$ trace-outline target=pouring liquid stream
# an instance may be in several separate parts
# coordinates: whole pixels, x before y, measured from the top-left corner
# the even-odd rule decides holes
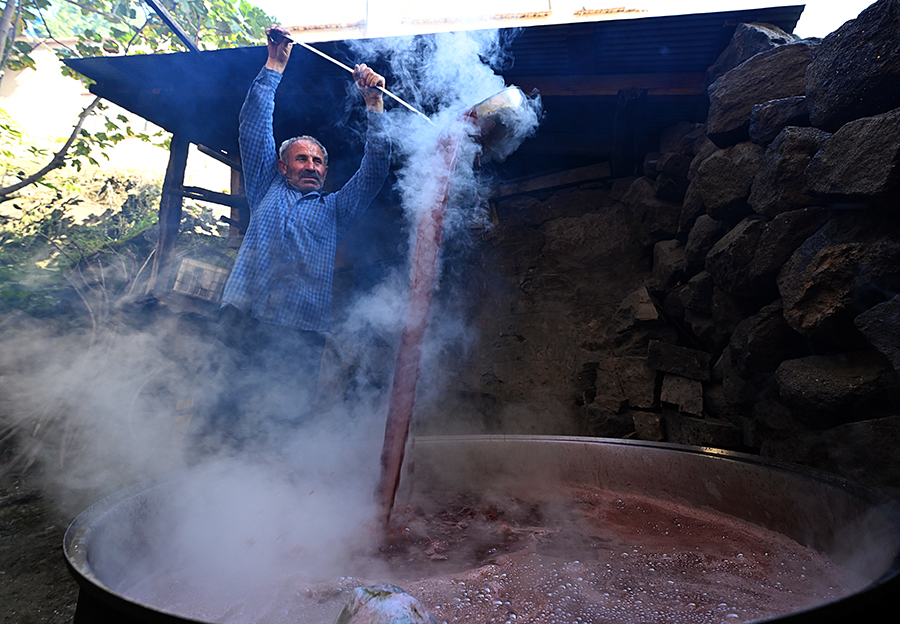
[[[425,198],[417,225],[416,242],[412,258],[410,296],[406,320],[398,350],[389,404],[381,462],[381,478],[376,494],[380,514],[379,521],[382,543],[388,543],[391,514],[401,475],[402,464],[415,402],[416,387],[419,375],[423,341],[427,327],[435,278],[437,271],[444,221],[456,167],[466,141],[475,140],[483,147],[482,154],[486,159],[503,158],[520,144],[525,137],[519,132],[509,130],[509,123],[525,105],[524,94],[516,87],[508,87],[467,110],[454,122],[445,128],[439,138],[432,169],[437,177],[430,197]]]
[[[453,124],[442,133],[437,149],[436,159],[440,167],[430,205],[423,210],[417,225],[416,242],[412,259],[410,296],[405,324],[398,350],[385,429],[384,444],[381,457],[381,478],[376,494],[380,512],[379,523],[383,542],[388,538],[391,514],[399,482],[415,401],[416,388],[420,371],[423,339],[427,328],[435,277],[437,271],[444,221],[454,173],[464,140],[468,139],[467,126],[471,125],[472,113],[468,111],[464,116],[465,123]]]

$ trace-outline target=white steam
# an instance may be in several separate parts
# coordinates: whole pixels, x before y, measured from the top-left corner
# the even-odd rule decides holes
[[[464,115],[474,107],[508,86],[497,72],[510,63],[507,48],[509,34],[496,30],[480,30],[386,39],[349,41],[356,58],[389,63],[391,81],[387,88],[430,117],[432,123],[385,98],[387,127],[394,144],[397,187],[409,234],[408,252],[414,254],[418,221],[435,206],[447,167],[442,144],[459,132],[466,138],[458,143],[458,154],[452,174],[452,188],[443,224],[443,246],[465,250],[471,230],[486,226],[489,222],[484,200],[479,196],[478,163],[483,150],[478,133]],[[464,322],[459,307],[472,293],[457,292],[434,298],[424,346],[418,392],[420,399],[439,396],[447,382],[447,349],[457,356],[465,354],[476,338],[475,331]],[[356,302],[345,325],[336,331],[352,335],[362,325],[396,345],[409,301],[409,276],[405,267]],[[523,98],[522,105],[503,117],[508,125],[505,144],[494,159],[503,160],[525,139],[536,132],[540,115],[540,98]],[[442,256],[434,288],[454,286],[440,279],[445,264],[459,259]]]
[[[399,269],[375,289],[359,298],[333,333],[338,362],[351,362],[370,377],[342,390],[329,381],[329,367],[323,366],[319,405],[311,419],[279,439],[279,453],[256,456],[226,451],[191,469],[191,478],[173,490],[179,495],[168,512],[165,549],[173,562],[227,594],[251,577],[255,586],[271,581],[287,567],[308,569],[311,579],[338,573],[341,563],[371,540],[370,525],[384,424],[386,389],[408,302],[407,269]],[[105,494],[133,482],[186,468],[183,436],[197,398],[225,391],[230,377],[210,375],[207,361],[209,338],[181,318],[145,319],[144,327],[114,326],[95,328],[92,339],[10,322],[1,327],[0,377],[5,405],[29,458],[39,463],[61,493]],[[433,125],[399,106],[385,113],[398,161],[398,190],[411,232],[421,211],[430,208],[439,167],[434,158],[442,131],[460,122],[463,112],[507,86],[493,68],[504,63],[501,35],[493,30],[403,39],[389,50],[385,43],[353,42],[361,59],[389,59],[394,81],[387,87],[430,115]],[[439,365],[450,347],[463,354],[476,335],[459,314],[459,301],[471,295],[462,292],[435,298],[423,355],[420,397],[438,397],[446,382],[446,369]],[[445,224],[444,242],[461,240],[471,226],[483,223],[474,166],[482,146],[469,136],[461,147]],[[519,132],[524,139],[537,127],[537,105],[532,103]],[[249,384],[264,390],[267,380],[260,379]],[[135,587],[141,580],[132,578],[122,583]],[[260,394],[261,410],[268,403]]]

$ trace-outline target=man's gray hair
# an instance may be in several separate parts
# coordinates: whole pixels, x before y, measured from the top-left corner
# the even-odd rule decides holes
[[[328,162],[328,153],[325,147],[314,137],[307,135],[302,135],[285,140],[281,145],[278,152],[280,160],[284,160],[284,155],[289,148],[295,143],[299,141],[306,141],[311,142],[318,146],[322,152],[324,159],[324,165],[327,166]]]

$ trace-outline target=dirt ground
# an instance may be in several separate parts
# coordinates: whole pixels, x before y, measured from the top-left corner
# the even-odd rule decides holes
[[[67,570],[62,551],[63,536],[70,519],[45,498],[36,479],[23,475],[10,475],[0,466],[0,561],[0,622],[23,624],[72,623],[77,599],[77,586]]]

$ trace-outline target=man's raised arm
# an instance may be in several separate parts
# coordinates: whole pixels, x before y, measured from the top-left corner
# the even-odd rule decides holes
[[[267,29],[268,55],[266,63],[252,83],[241,109],[239,120],[239,141],[244,175],[245,191],[250,204],[251,211],[254,211],[278,173],[277,166],[277,152],[272,129],[274,109],[274,96],[289,58],[292,45],[287,29],[281,26],[273,26]]]

